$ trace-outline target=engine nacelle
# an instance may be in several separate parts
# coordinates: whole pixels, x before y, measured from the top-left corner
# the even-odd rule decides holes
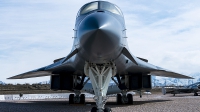
[[[50,83],[51,81],[51,89],[54,90],[72,90],[74,85],[74,83],[73,76],[68,74],[62,74],[58,75],[52,75],[51,78]]]
[[[129,89],[130,90],[136,90],[147,89],[151,89],[152,87],[151,79],[151,75],[141,74],[133,74],[135,75],[130,75],[126,78],[128,78],[128,83],[126,85]]]

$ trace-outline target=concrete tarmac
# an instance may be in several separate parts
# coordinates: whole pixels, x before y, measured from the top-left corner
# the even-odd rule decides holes
[[[193,96],[193,94],[179,94],[175,96],[171,95],[172,94],[167,95],[157,94],[154,94],[150,95],[143,95],[143,98],[139,98],[139,96],[134,96],[134,103],[131,105],[120,105],[116,104],[116,98],[114,97],[110,97],[107,102],[106,106],[111,107],[111,109],[115,112],[200,112],[200,96]],[[86,100],[86,104],[84,105],[77,104],[71,105],[68,104],[68,99],[57,99],[37,100],[14,100],[0,101],[0,112],[90,112],[91,108],[96,105],[95,104],[94,100],[91,98],[87,98]]]

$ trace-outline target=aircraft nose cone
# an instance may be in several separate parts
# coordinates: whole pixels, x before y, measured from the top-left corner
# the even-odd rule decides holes
[[[85,52],[86,52],[94,57],[101,58],[107,58],[107,57],[118,49],[120,44],[121,38],[122,29],[120,23],[112,16],[108,14],[104,13],[93,13],[95,14],[88,15],[80,24],[77,35],[80,39],[79,41],[81,48],[83,48]]]

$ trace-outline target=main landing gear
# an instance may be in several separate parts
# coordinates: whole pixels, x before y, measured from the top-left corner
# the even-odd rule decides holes
[[[128,93],[130,94],[125,94],[128,92],[122,91],[122,94],[117,94],[116,98],[117,102],[117,104],[133,104],[133,98],[132,94]]]
[[[198,93],[196,92],[194,92],[194,96],[198,96]]]
[[[70,94],[69,97],[69,104],[85,104],[85,94],[80,94],[80,91],[75,91],[75,94]]]
[[[107,107],[105,109],[104,106],[106,104],[107,98],[106,96],[109,84],[110,81],[112,76],[116,75],[116,67],[114,63],[110,62],[111,63],[98,64],[90,63],[86,62],[84,69],[85,75],[89,77],[91,81],[93,89],[95,94],[94,99],[96,102],[96,107],[93,107],[91,111],[92,112],[97,112],[95,111],[102,112],[111,112],[111,109]]]

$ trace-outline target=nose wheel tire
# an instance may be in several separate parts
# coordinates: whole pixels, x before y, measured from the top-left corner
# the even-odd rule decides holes
[[[97,107],[93,107],[91,110],[91,112],[97,112],[98,108],[97,110]]]
[[[112,112],[111,108],[110,107],[106,107],[104,110],[104,112]]]

